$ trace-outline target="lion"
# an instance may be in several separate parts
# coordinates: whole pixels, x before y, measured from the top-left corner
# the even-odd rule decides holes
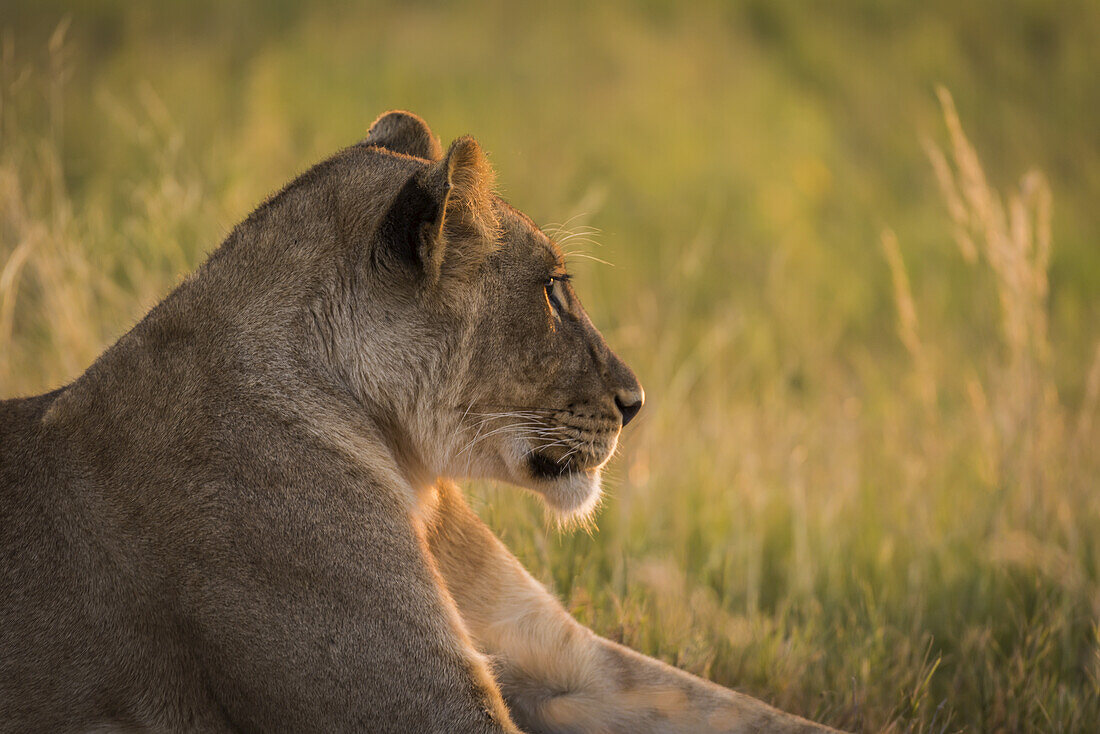
[[[0,402],[0,731],[375,732],[803,732],[828,730],[614,644],[583,627],[528,573],[468,507],[453,480],[473,476],[535,490],[561,517],[584,517],[599,499],[601,469],[613,453],[620,432],[643,405],[642,387],[585,315],[556,246],[532,221],[494,194],[492,169],[475,139],[460,137],[445,151],[420,117],[399,110],[378,117],[363,140],[310,169],[250,213],[201,266],[73,382],[46,395]]]

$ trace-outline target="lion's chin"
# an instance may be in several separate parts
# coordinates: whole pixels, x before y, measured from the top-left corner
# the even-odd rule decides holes
[[[590,517],[599,504],[601,497],[601,472],[600,467],[586,470],[565,473],[556,477],[540,479],[534,488],[543,497],[546,504],[563,524],[583,523]]]
[[[585,456],[580,462],[576,456],[564,462],[541,450],[534,450],[526,443],[515,440],[501,457],[507,470],[505,476],[500,477],[513,484],[534,491],[541,495],[547,507],[562,525],[582,525],[586,523],[600,503],[602,469],[614,450],[613,443],[602,457]]]

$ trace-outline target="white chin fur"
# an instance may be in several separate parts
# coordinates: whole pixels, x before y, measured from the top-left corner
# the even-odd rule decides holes
[[[527,462],[531,449],[526,441],[516,439],[506,443],[506,448],[500,457],[507,468],[505,476],[499,477],[511,483],[534,491],[541,495],[546,505],[563,525],[586,522],[598,506],[601,498],[601,480],[602,466],[579,472],[572,472],[553,478],[536,479],[531,477]]]
[[[583,522],[588,519],[598,505],[601,497],[601,470],[597,468],[588,471],[569,474],[557,479],[540,481],[535,488],[543,497],[547,505],[562,523]]]

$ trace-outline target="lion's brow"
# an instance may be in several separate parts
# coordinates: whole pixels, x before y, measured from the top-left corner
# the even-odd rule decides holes
[[[542,232],[541,231],[537,224],[526,214],[513,206],[507,201],[501,197],[496,197],[499,204],[509,212],[536,231]]]
[[[566,267],[563,254],[559,245],[547,234],[526,214],[513,206],[498,195],[497,200],[499,204],[505,211],[514,216],[522,223],[529,227],[537,240],[542,244],[549,256],[553,269],[564,272]]]

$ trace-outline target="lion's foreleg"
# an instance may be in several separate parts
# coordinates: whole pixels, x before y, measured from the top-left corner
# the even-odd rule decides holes
[[[831,730],[779,711],[759,701],[708,682],[599,637],[575,621],[543,586],[530,576],[465,503],[457,487],[440,484],[438,502],[426,533],[431,551],[474,643],[493,660],[496,679],[518,725],[531,732],[822,732]]]

